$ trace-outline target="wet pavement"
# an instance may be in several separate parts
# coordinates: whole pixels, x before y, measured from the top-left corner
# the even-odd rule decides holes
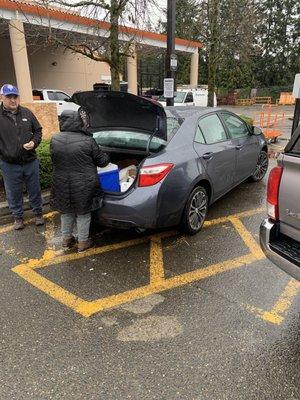
[[[140,235],[129,231],[96,230],[95,237],[96,247],[82,255],[72,251],[64,253],[60,250],[58,215],[48,214],[46,228],[37,228],[30,223],[23,232],[13,232],[9,226],[0,226],[0,249],[1,255],[0,286],[1,348],[0,399],[19,400],[77,399],[192,400],[245,399],[300,400],[300,285],[265,259],[258,245],[258,227],[264,215],[266,181],[257,184],[244,183],[211,207],[205,227],[196,237],[183,237],[176,231],[153,232]]]

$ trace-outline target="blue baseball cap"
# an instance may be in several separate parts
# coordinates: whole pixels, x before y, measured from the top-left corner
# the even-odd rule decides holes
[[[17,87],[14,86],[10,84],[6,84],[1,87],[0,94],[5,96],[12,95],[19,96],[19,92],[17,88]]]

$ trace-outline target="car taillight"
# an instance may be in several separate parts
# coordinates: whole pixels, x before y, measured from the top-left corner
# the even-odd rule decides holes
[[[171,170],[173,168],[174,164],[169,163],[167,164],[159,164],[148,166],[142,167],[139,173],[139,184],[138,182],[139,187],[143,187],[150,186],[154,185],[161,181]]]
[[[283,167],[276,166],[278,167],[273,168],[270,173],[269,175],[267,191],[267,205],[268,213],[269,217],[273,219],[274,220],[278,220],[279,218],[279,191],[280,183],[283,171]]]

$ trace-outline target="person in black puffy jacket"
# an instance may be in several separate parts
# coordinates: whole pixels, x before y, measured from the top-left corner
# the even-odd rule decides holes
[[[61,116],[60,123],[61,132],[57,133],[52,137],[50,146],[53,168],[51,195],[51,205],[53,209],[59,211],[61,216],[62,245],[66,248],[71,247],[75,242],[73,231],[76,222],[77,224],[78,240],[78,251],[81,252],[91,247],[91,242],[89,238],[89,231],[91,219],[91,212],[95,203],[95,198],[101,198],[102,192],[99,183],[97,173],[97,167],[105,167],[109,162],[109,156],[101,150],[92,136],[88,131],[86,120],[81,117],[82,112],[70,111],[64,111]]]

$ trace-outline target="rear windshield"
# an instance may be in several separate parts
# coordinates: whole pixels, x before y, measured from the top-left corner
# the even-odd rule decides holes
[[[145,151],[147,148],[150,137],[149,136],[151,135],[147,134],[138,132],[123,130],[105,130],[93,133],[93,136],[96,141],[98,145],[109,148],[115,148]],[[165,147],[166,143],[165,141],[157,137],[153,137],[148,150],[156,152]]]
[[[147,150],[148,143],[150,138],[150,134],[134,131],[114,129],[115,130],[104,130],[97,132],[93,133],[93,136],[96,141],[98,145],[108,148],[118,148],[123,149],[143,151]],[[167,141],[164,140],[155,136],[152,137],[149,147],[150,152],[157,152],[163,149],[175,134],[180,126],[182,122],[173,116],[167,117]]]

